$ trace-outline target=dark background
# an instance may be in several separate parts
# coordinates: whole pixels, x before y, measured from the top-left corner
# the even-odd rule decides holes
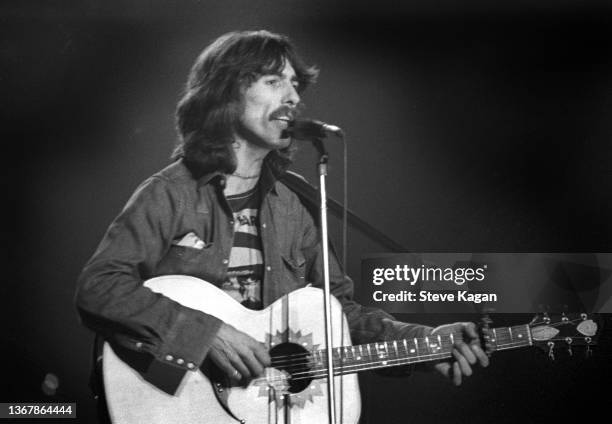
[[[229,30],[263,28],[290,35],[307,61],[321,67],[320,82],[304,95],[308,115],[342,126],[349,136],[349,207],[411,251],[504,252],[606,252],[612,247],[612,143],[612,8],[602,1],[408,1],[398,5],[389,0],[340,2],[320,1],[88,1],[3,2],[0,8],[0,90],[4,155],[3,173],[5,272],[2,285],[2,401],[77,401],[80,422],[94,422],[93,404],[87,386],[92,335],[78,324],[72,301],[76,277],[110,223],[139,182],[167,164],[175,138],[173,112],[191,63],[206,44]],[[539,351],[497,353],[489,370],[479,370],[458,390],[436,376],[418,373],[409,379],[363,375],[364,421],[373,423],[550,422],[577,414],[585,420],[604,407],[605,394],[597,385],[610,382],[611,366],[601,351],[591,361],[561,359],[551,364]],[[360,255],[385,249],[356,233],[350,233],[348,269],[358,282]],[[342,150],[331,143],[330,196],[341,199]],[[313,151],[307,144],[293,169],[316,182]],[[49,371],[59,377],[59,391],[49,398],[42,394],[40,384]],[[434,325],[450,317],[410,317]]]

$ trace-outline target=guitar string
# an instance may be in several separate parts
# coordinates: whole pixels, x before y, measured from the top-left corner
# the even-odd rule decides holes
[[[417,338],[417,341],[415,345],[414,339],[400,339],[395,348],[389,345],[390,342],[379,342],[353,346],[343,346],[333,348],[335,354],[344,349],[346,355],[346,351],[350,351],[353,357],[357,356],[364,357],[379,357],[378,349],[384,349],[386,353],[390,350],[401,350],[408,353],[405,346],[409,343],[414,346],[414,350],[420,349],[422,345],[431,344],[431,340],[438,341],[438,338],[434,336],[433,338]],[[275,364],[291,363],[294,358],[305,358],[317,355],[322,356],[326,355],[327,349],[322,349],[312,352],[303,352],[295,354],[273,356],[271,361]],[[370,346],[377,352],[373,354],[363,354],[360,349],[361,354],[355,354],[354,348],[362,346]],[[449,335],[440,335],[442,340],[442,344],[454,345],[450,342],[451,336]],[[453,338],[457,338],[462,334],[458,333],[453,333]],[[519,329],[520,326],[518,326],[513,329]],[[380,344],[384,347],[379,348]],[[288,359],[284,361],[280,359]]]
[[[510,327],[499,327],[494,330],[503,330],[505,331],[508,330],[520,329],[527,326],[533,327],[541,324],[545,324],[545,322],[536,322],[534,323]],[[310,352],[308,353],[301,353],[286,355],[278,355],[273,357],[273,359],[304,357],[311,354]],[[565,322],[560,322],[552,324],[546,324],[551,327],[556,327],[566,325],[569,323],[573,323],[577,321],[583,321],[582,319],[578,318]],[[380,344],[387,344],[392,342],[376,342],[372,343],[361,345],[363,346],[369,345],[374,346]],[[337,351],[338,349],[355,347],[357,346],[343,346],[332,348]],[[399,345],[403,345],[404,340],[408,341],[410,339],[401,339]],[[316,351],[322,354],[326,353],[326,349]],[[418,338],[418,341],[426,342],[426,338]],[[451,333],[455,336],[459,336],[461,333]],[[450,335],[440,335],[443,337],[450,337]],[[498,339],[502,336],[498,336]],[[582,338],[581,336],[576,338]]]
[[[385,347],[381,348],[388,352],[391,349],[396,349],[392,346],[393,341],[388,341],[386,342],[383,341],[379,342],[375,342],[361,345],[351,346],[341,346],[332,348],[336,353],[340,350],[350,350],[354,357],[355,356],[354,349],[363,346],[369,346],[375,350],[379,349],[380,344]],[[436,341],[438,340],[437,336],[426,338],[417,338],[417,341],[415,345],[414,339],[406,339],[396,340],[398,349],[406,351],[405,344],[409,344],[415,346],[414,349],[419,348],[423,345],[427,345],[428,341],[431,344],[431,340]],[[328,349],[320,349],[312,352],[302,352],[294,354],[273,356],[271,360],[290,358],[305,357],[316,354],[319,355],[325,355]],[[448,342],[451,337],[450,333],[449,334],[440,335],[443,343]],[[452,333],[453,338],[458,338],[462,333]],[[375,356],[375,354],[367,355],[362,354],[358,356]],[[283,361],[276,361],[277,364]]]
[[[529,324],[515,326],[509,327],[500,327],[494,329],[496,330],[508,330],[519,329],[526,326],[530,326],[531,327],[543,324],[546,322],[536,322]],[[554,327],[566,325],[569,323],[573,323],[577,321],[582,321],[582,319],[576,319],[570,320],[566,323],[560,322],[552,324],[548,324],[549,326]],[[300,356],[304,353],[299,353],[298,354],[284,355],[280,355],[274,357],[276,358],[287,358],[291,357]],[[377,342],[369,343],[369,345],[375,345],[381,343],[392,343],[390,342],[386,342]],[[403,344],[404,340],[408,341],[413,339],[400,339],[398,344]],[[418,338],[419,341],[425,342],[425,338]],[[333,349],[343,348],[348,346],[334,347]],[[460,335],[460,333],[451,333],[455,336]],[[441,335],[444,337],[449,337],[449,335]],[[325,350],[320,350],[321,352],[325,352]],[[368,345],[367,343],[362,346]]]
[[[339,370],[336,375],[341,375],[358,371],[362,371],[421,362],[429,361],[433,359],[441,359],[451,357],[452,353],[448,351],[443,352],[432,353],[409,358],[396,358],[380,359],[377,361],[369,363],[347,364],[341,364],[335,369]],[[291,380],[316,379],[327,375],[327,368],[316,368],[305,371],[292,374]],[[515,347],[525,346],[529,345],[529,341],[519,341],[501,344],[498,343],[497,350],[509,349]],[[279,381],[286,381],[285,378],[260,378],[253,381],[265,381],[272,383]],[[549,339],[552,341],[565,341],[565,337]]]
[[[357,370],[363,370],[381,368],[416,362],[422,362],[426,360],[421,358],[436,357],[448,357],[452,356],[451,351],[431,354],[419,355],[415,358],[383,358],[377,357],[378,361],[367,363],[348,364],[340,365],[340,374],[345,371],[351,372],[350,368],[354,368]],[[534,326],[545,324],[551,327],[558,327],[585,320],[583,319],[575,319],[564,322],[552,323],[540,322],[535,322],[524,326],[506,327],[497,328],[496,330],[508,330],[509,334],[499,335],[496,338],[496,350],[502,350],[532,344],[524,340],[519,341],[503,342],[506,340],[513,340],[511,330],[523,327]],[[292,374],[292,379],[298,380],[309,378],[315,378],[326,375],[326,368],[312,368],[298,373]],[[299,365],[311,364],[308,353],[303,353],[276,357],[276,358],[297,357],[305,358],[308,360],[301,364],[294,362],[293,365]],[[546,341],[566,341],[568,337],[554,337]],[[446,348],[450,348],[455,345],[449,342],[451,337],[446,335],[449,340],[446,340]],[[363,355],[369,360],[377,356],[373,355]],[[581,339],[584,337],[570,337],[571,340],[577,339]],[[338,348],[334,348],[338,353],[342,350]],[[386,346],[384,351],[388,352],[388,346]],[[281,381],[284,379],[273,379],[269,381],[279,380]],[[323,354],[326,350],[320,350]],[[442,344],[444,347],[444,340]],[[426,339],[420,339],[425,341]]]
[[[378,358],[379,360],[371,363],[345,364],[339,365],[336,369],[340,370],[337,375],[359,371],[395,366],[428,361],[434,359],[441,359],[451,357],[452,355],[451,351],[444,351],[435,353],[420,355],[417,357],[405,358]],[[327,374],[327,368],[317,368],[293,374],[291,380],[301,380],[311,378],[325,377]],[[513,344],[518,344],[527,345],[529,342],[516,342]],[[275,378],[270,381],[283,381],[283,378]]]
[[[412,358],[382,358],[377,355],[360,355],[365,356],[366,364],[362,359],[362,363],[338,365],[344,370],[351,368],[357,368],[361,367],[361,370],[371,369],[389,366],[388,362],[397,363],[392,365],[398,365],[403,361],[408,361],[404,363],[414,362]],[[497,337],[496,350],[502,350],[529,344],[529,341],[520,341],[504,343],[505,340],[513,340],[511,329],[519,329],[524,326],[506,327],[510,334]],[[313,365],[309,357],[310,353],[302,353],[275,357],[275,359],[292,357],[295,359],[307,359],[301,363],[294,360],[283,361],[289,363],[292,368],[308,366]],[[326,372],[326,368],[310,368],[306,370],[291,375],[296,377],[296,379],[311,378],[318,378],[317,372]],[[452,351],[453,343],[450,343],[450,337],[447,335],[448,340],[442,341],[442,348],[449,350],[449,352],[437,353],[426,355],[417,355],[417,359],[438,355],[444,355],[451,356],[450,351]],[[553,327],[565,325],[569,322],[562,323],[548,324]],[[548,339],[548,341],[559,340],[567,341],[565,337]],[[368,366],[368,362],[372,363],[377,362],[379,365]],[[335,348],[335,349],[341,356],[341,349]],[[274,365],[278,365],[283,362],[277,360]],[[384,347],[388,356],[388,345]],[[378,361],[372,361],[372,357],[378,359]],[[385,361],[388,365],[380,365]],[[339,361],[344,361],[340,355]],[[578,319],[569,321],[571,322],[578,321]],[[501,326],[498,330],[505,329]],[[322,350],[321,353],[325,353],[326,350]],[[299,377],[299,375],[305,375],[305,377]],[[345,347],[345,352],[349,348]],[[350,361],[349,357],[345,358]],[[531,324],[532,326],[537,324]]]
[[[380,354],[378,349],[384,349],[386,356],[390,350],[404,351],[406,354],[410,354],[404,346],[404,340],[402,340],[394,347],[389,345],[390,342],[380,342],[354,346],[343,346],[333,348],[334,353],[341,356],[342,351],[343,349],[347,359],[348,359],[347,350],[351,352],[353,357],[378,357]],[[273,364],[293,363],[293,359],[301,358],[299,359],[309,358],[317,355],[322,357],[326,355],[328,349],[322,349],[312,352],[304,352],[296,354],[282,356],[282,355],[272,357]],[[410,340],[406,339],[406,343],[409,343],[415,347],[410,350],[423,349],[423,345],[427,344],[425,338],[419,338],[417,341],[417,345],[414,344],[414,339]],[[355,354],[354,347],[367,346],[371,346],[375,353],[363,354]],[[442,335],[442,344],[446,344],[453,345],[450,342],[450,335]],[[287,358],[291,358],[283,361],[274,359],[284,359]],[[432,339],[438,341],[437,337]],[[378,346],[385,346],[382,348]]]
[[[362,365],[369,362],[379,362],[392,360],[418,358],[427,356],[428,354],[414,355],[414,352],[409,352],[404,349],[400,349],[405,352],[400,353],[399,350],[394,354],[385,353],[383,358],[380,353],[365,355],[356,355],[352,358],[348,356],[343,357],[341,356],[335,361],[340,363],[345,362],[345,365],[352,361],[359,361],[357,365]],[[314,364],[309,354],[304,354],[291,361],[272,361],[273,366],[285,365],[284,369],[289,372],[293,369],[302,369],[308,366],[308,372],[318,368],[310,367]],[[514,341],[511,335],[510,337],[498,337],[494,350],[504,350],[512,347],[525,346],[531,344],[529,340],[524,339]],[[455,345],[446,339],[439,348],[445,351],[451,352]],[[567,337],[554,337],[545,341],[554,341],[567,341]],[[573,337],[571,340],[582,339]],[[411,357],[401,356],[407,354]],[[439,352],[433,354],[439,354]]]
[[[452,356],[452,349],[455,345],[449,342],[445,343],[439,348],[443,352],[437,352],[424,354],[420,354],[409,357],[396,357],[388,356],[383,358],[377,355],[364,355],[366,359],[361,359],[359,363],[348,363],[341,364],[345,361],[341,358],[339,360],[341,363],[337,366],[344,369],[354,367],[363,367],[373,363],[393,363],[399,361],[417,361],[417,362],[425,360],[433,356]],[[318,367],[314,368],[311,368],[302,372],[292,373],[293,376],[298,375],[307,374],[320,371],[326,371],[326,367]],[[294,367],[308,364],[312,364],[309,362],[304,363],[293,363]],[[345,360],[351,361],[350,357]],[[388,366],[383,364],[382,366]]]
[[[423,362],[434,359],[440,359],[451,356],[451,352],[442,352],[440,353],[436,353],[421,355],[417,358],[399,358],[386,360],[386,362],[403,362],[406,364],[414,362]],[[292,376],[291,380],[299,380],[309,378],[316,378],[326,376],[327,368],[317,368],[317,369],[300,372],[293,375],[298,375],[297,379]],[[385,367],[390,365],[380,365],[372,367],[368,366],[371,364],[344,364],[335,369],[339,369],[341,367],[342,370],[352,367],[364,366],[363,370]],[[263,377],[253,380],[254,382],[265,381],[269,382],[284,381],[286,379],[276,377],[270,378]],[[401,363],[397,363],[396,365],[401,365]],[[308,376],[308,374],[312,374],[313,376]],[[419,359],[421,358],[428,358],[426,359]]]
[[[376,354],[357,356],[352,358],[348,357],[340,357],[334,361],[346,364],[351,362],[361,364],[372,362],[377,362],[401,359],[408,359],[425,357],[430,354],[411,355],[408,357],[399,355],[405,354],[399,352],[393,355],[385,354],[385,357]],[[313,366],[313,362],[309,356],[304,356],[291,361],[286,361],[282,365],[278,361],[271,364],[275,366],[284,365],[286,371],[291,372],[291,370],[309,367],[308,369],[317,369]],[[502,350],[514,347],[525,346],[532,344],[526,339],[514,341],[510,338],[504,338],[497,341],[494,350]],[[440,348],[446,352],[452,352],[454,345],[448,342],[442,344]],[[567,337],[554,337],[545,341],[549,342],[567,342]],[[573,343],[574,338],[570,338]],[[441,352],[437,352],[433,354],[438,354]],[[580,346],[576,344],[575,346]]]

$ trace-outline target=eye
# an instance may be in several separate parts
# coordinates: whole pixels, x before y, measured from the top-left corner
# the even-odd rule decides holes
[[[281,82],[280,78],[276,77],[274,77],[266,80],[266,84],[272,86],[272,87],[276,87],[280,86]]]

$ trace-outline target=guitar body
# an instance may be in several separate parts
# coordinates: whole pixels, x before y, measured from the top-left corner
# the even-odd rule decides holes
[[[147,423],[174,423],[187,424],[196,423],[233,424],[239,422],[259,424],[275,423],[282,424],[301,424],[328,422],[327,378],[304,379],[290,388],[287,384],[288,372],[272,368],[266,369],[266,376],[255,380],[245,387],[231,387],[222,380],[218,381],[198,370],[187,373],[175,395],[169,395],[146,381],[141,375],[117,356],[110,345],[106,342],[103,354],[103,375],[109,414],[114,424]],[[323,316],[323,292],[314,288],[302,288],[281,298],[264,310],[256,311],[246,309],[221,290],[203,280],[186,276],[163,276],[146,281],[145,286],[186,306],[210,314],[267,345],[273,356],[298,355],[309,361],[325,360],[322,358],[309,356],[310,352],[325,347],[325,332]],[[336,422],[351,424],[358,422],[361,406],[357,374],[335,376]],[[338,301],[332,297],[333,347],[351,345],[349,330]]]

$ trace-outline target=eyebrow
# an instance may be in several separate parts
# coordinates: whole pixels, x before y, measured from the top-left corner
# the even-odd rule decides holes
[[[289,78],[287,78],[291,81],[289,82],[301,84],[303,82],[302,81],[296,73]],[[284,79],[286,78],[284,74],[281,72],[272,72],[263,76],[276,76]]]

